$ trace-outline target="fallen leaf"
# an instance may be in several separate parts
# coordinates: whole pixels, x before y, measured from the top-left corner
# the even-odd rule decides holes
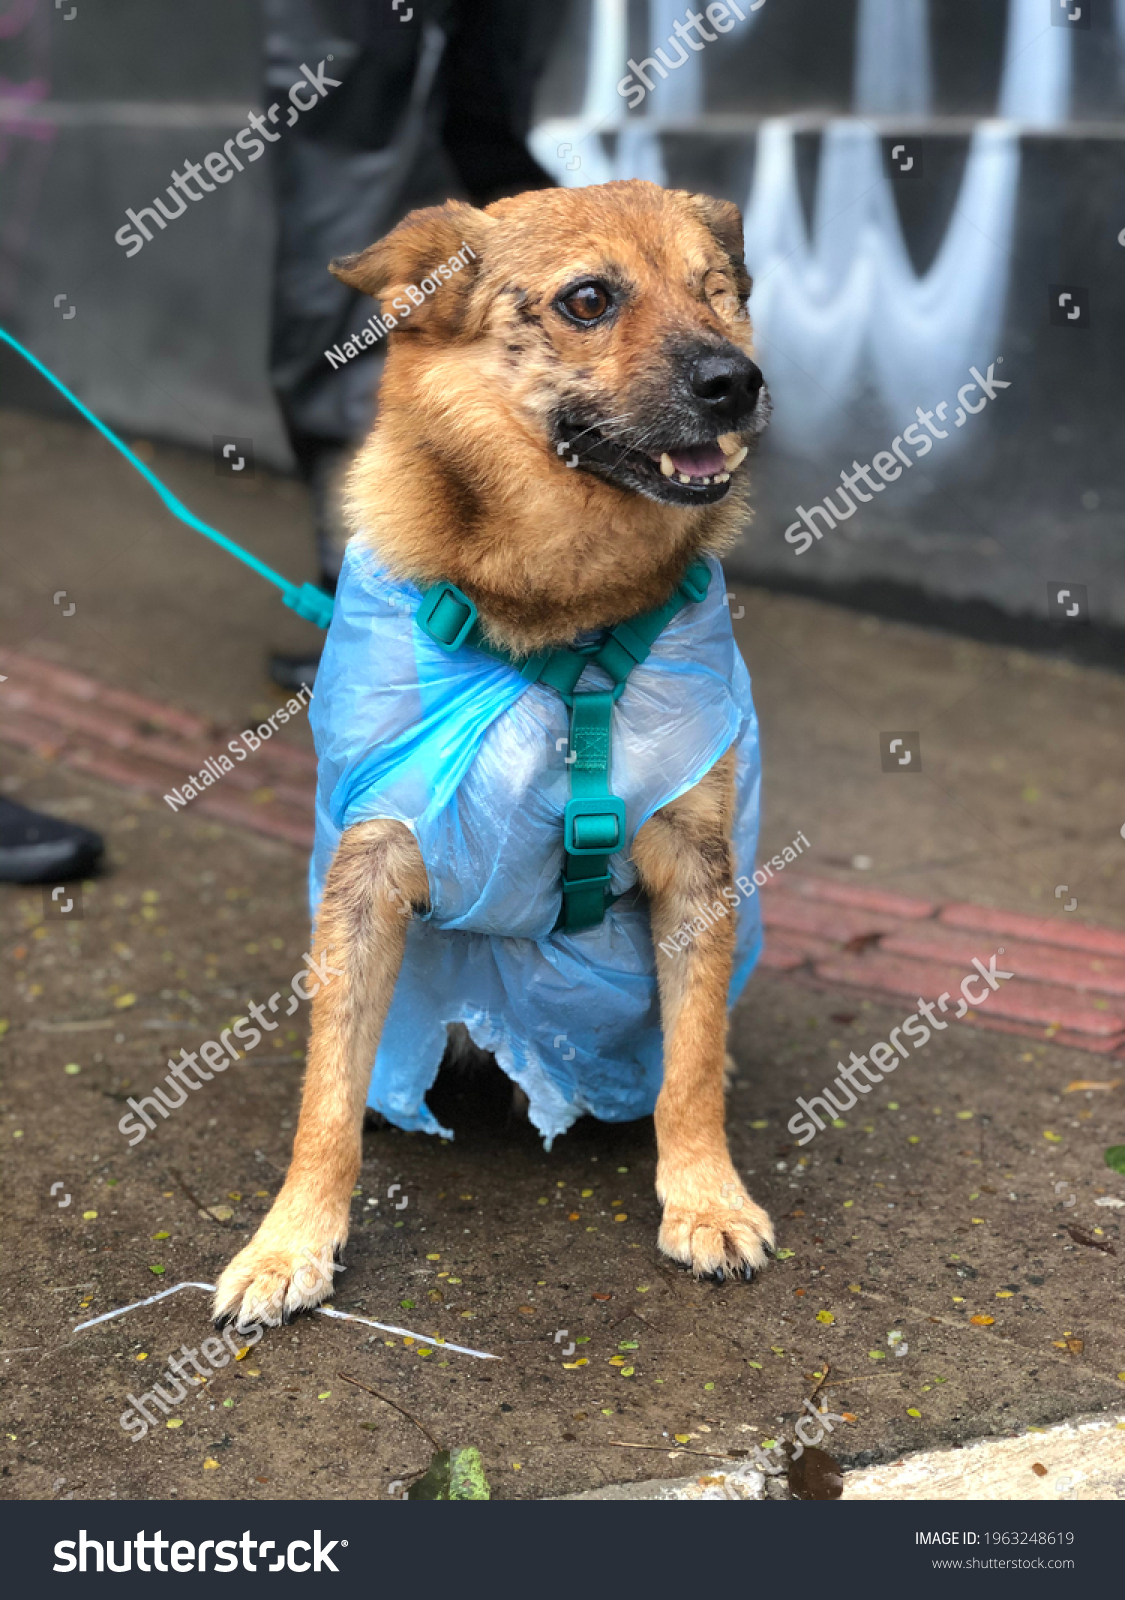
[[[977,1314],[970,1317],[970,1322],[975,1325],[986,1326],[992,1325],[995,1321],[995,1318],[989,1315]]]
[[[1063,1092],[1067,1093],[1083,1091],[1098,1091],[1109,1092],[1120,1086],[1122,1080],[1100,1081],[1095,1080],[1077,1079],[1068,1083]]]
[[[1116,1250],[1112,1243],[1107,1240],[1099,1239],[1074,1224],[1067,1224],[1064,1229],[1076,1244],[1097,1249],[1107,1254],[1116,1255]]]
[[[441,1451],[434,1454],[427,1470],[407,1491],[407,1500],[486,1500],[490,1498],[490,1490],[479,1451],[471,1447]]]

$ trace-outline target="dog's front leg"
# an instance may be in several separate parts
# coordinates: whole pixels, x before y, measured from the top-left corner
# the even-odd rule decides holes
[[[213,1307],[217,1319],[234,1318],[242,1328],[256,1322],[272,1326],[299,1309],[313,1306],[332,1293],[333,1257],[347,1239],[350,1196],[362,1160],[362,1119],[371,1067],[403,957],[411,908],[425,909],[428,898],[427,875],[414,838],[402,823],[382,820],[356,825],[343,835],[327,879],[312,950],[334,973],[314,997],[306,1079],[290,1168],[283,1187],[253,1240],[238,1254],[220,1277]]]
[[[664,1078],[655,1113],[658,1152],[656,1188],[664,1210],[658,1244],[669,1256],[691,1267],[697,1276],[760,1269],[773,1242],[773,1228],[767,1213],[750,1199],[730,1159],[724,1127],[724,1073],[728,991],[734,941],[734,919],[723,891],[732,889],[731,828],[734,804],[734,755],[729,751],[695,788],[654,815],[637,834],[633,856],[650,901],[664,1035]],[[676,932],[706,911],[710,919],[715,903],[728,908],[672,954],[659,947],[663,940],[671,950]]]

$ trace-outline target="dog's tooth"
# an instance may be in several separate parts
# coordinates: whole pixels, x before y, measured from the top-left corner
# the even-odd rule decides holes
[[[683,473],[682,472],[678,475],[681,483],[686,484],[690,484],[692,480],[689,474]]]
[[[725,456],[733,454],[739,449],[739,436],[734,433],[728,433],[718,437],[717,443]]]
[[[714,476],[712,481],[716,484],[720,484],[728,482],[730,479],[730,473],[725,472]]]
[[[666,477],[671,477],[675,475],[675,469],[673,461],[668,453],[663,453],[660,459],[660,469],[662,474]]]
[[[697,481],[704,485],[710,485],[712,481],[711,477],[705,476],[695,481]]]
[[[746,457],[748,453],[748,447],[742,446],[728,456],[724,451],[725,464],[728,470],[732,472],[738,468]]]

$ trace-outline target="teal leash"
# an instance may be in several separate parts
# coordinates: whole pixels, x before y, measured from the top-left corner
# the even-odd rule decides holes
[[[117,450],[154,490],[172,515],[187,526],[207,538],[280,590],[285,605],[304,618],[325,629],[329,626],[333,611],[333,598],[311,583],[294,584],[224,534],[206,524],[187,508],[128,447],[120,438],[82,403],[46,366],[0,326],[0,339],[12,348],[34,368]]]

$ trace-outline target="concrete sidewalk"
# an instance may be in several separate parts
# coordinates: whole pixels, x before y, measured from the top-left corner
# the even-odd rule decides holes
[[[297,844],[53,761],[33,741],[10,753],[4,791],[104,830],[110,870],[84,892],[81,923],[47,917],[39,892],[5,890],[5,955],[19,982],[6,1013],[9,1068],[3,1129],[12,1281],[1,1353],[9,1388],[6,1496],[381,1497],[425,1467],[432,1448],[416,1423],[338,1376],[343,1371],[392,1399],[444,1444],[478,1444],[496,1496],[545,1498],[685,1471],[676,1447],[726,1454],[788,1435],[813,1389],[841,1416],[829,1448],[853,1472],[933,1450],[1121,1410],[1125,1353],[1119,1309],[1121,1219],[1125,1180],[1103,1164],[1105,1147],[1125,1141],[1117,1060],[1065,1042],[1047,1021],[1036,1038],[951,1024],[851,1114],[800,1150],[786,1129],[798,1096],[817,1095],[850,1050],[864,1052],[915,1007],[848,981],[856,962],[890,959],[873,940],[823,957],[850,965],[812,975],[763,967],[735,1013],[730,1121],[734,1157],[779,1224],[780,1260],[754,1284],[696,1284],[657,1255],[651,1126],[579,1124],[549,1155],[510,1113],[505,1083],[491,1077],[438,1083],[434,1107],[458,1132],[453,1146],[384,1129],[368,1133],[338,1306],[503,1356],[494,1364],[318,1318],[270,1333],[134,1445],[116,1420],[180,1349],[208,1336],[204,1295],[191,1291],[75,1336],[73,1324],[186,1279],[212,1282],[278,1191],[293,1132],[307,1022],[304,1011],[132,1149],[116,1129],[128,1096],[149,1092],[166,1062],[289,982],[307,948],[303,852]],[[765,859],[803,831],[811,848],[785,871],[774,904],[818,883],[1022,914],[1057,939],[1083,921],[1125,930],[1121,793],[1125,682],[1107,674],[876,620],[810,601],[735,588],[730,602],[763,721]],[[175,523],[103,444],[66,424],[8,415],[1,438],[8,510],[5,649],[178,712],[194,745],[255,724],[281,702],[261,670],[266,651],[315,637],[255,579]],[[294,485],[263,476],[238,484],[182,451],[154,448],[152,464],[191,507],[296,579],[310,574],[306,511]],[[275,806],[285,749],[308,771],[304,721],[276,734],[243,807]],[[917,735],[910,765],[883,771],[880,736]],[[1092,1028],[1119,1003],[1105,988],[1080,992]],[[984,924],[980,956],[997,948]]]

